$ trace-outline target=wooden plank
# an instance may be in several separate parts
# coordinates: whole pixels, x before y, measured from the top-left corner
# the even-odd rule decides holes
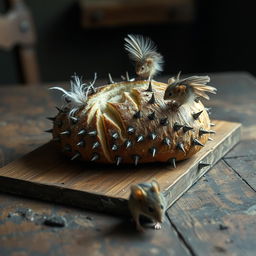
[[[225,162],[243,179],[250,187],[256,191],[256,161],[255,156],[247,156],[243,157],[231,158],[225,159]]]
[[[255,233],[256,223],[255,219],[256,211],[256,193],[245,183],[222,161],[221,161],[208,173],[178,201],[168,211],[168,215],[171,222],[176,228],[195,255],[201,256],[210,255],[255,255],[256,248],[255,239]]]
[[[127,201],[130,191],[129,189],[131,184],[144,182],[156,178],[159,182],[169,206],[175,202],[184,192],[208,170],[211,166],[200,169],[198,167],[199,162],[205,162],[213,165],[239,141],[240,135],[240,124],[221,121],[216,121],[216,131],[215,140],[206,144],[206,146],[192,158],[179,163],[177,168],[173,169],[167,164],[158,164],[142,165],[136,168],[129,165],[121,166],[117,168],[111,165],[99,165],[77,162],[72,162],[65,158],[58,152],[53,144],[49,143],[32,152],[24,157],[0,169],[0,190],[2,191],[36,197],[42,199],[69,204],[86,208],[119,214],[127,214]]]
[[[163,224],[161,230],[146,229],[148,231],[142,234],[136,231],[135,226],[129,218],[123,218],[116,216],[112,216],[59,205],[17,197],[0,193],[0,256],[14,255],[31,256],[31,255],[50,256],[70,256],[68,255],[82,256],[86,255],[93,256],[111,256],[120,255],[124,256],[139,255],[176,255],[189,256],[191,255],[177,235],[175,231],[167,220]],[[51,215],[64,217],[67,223],[65,227],[54,227],[43,225],[43,218]],[[22,212],[26,212],[30,208],[30,215],[24,217]]]
[[[225,157],[225,159],[229,158],[240,157],[255,156],[256,154],[256,137],[255,139],[251,138],[250,140],[245,139],[239,142],[233,149],[233,150],[228,153]],[[255,136],[256,136],[255,130],[254,132]]]

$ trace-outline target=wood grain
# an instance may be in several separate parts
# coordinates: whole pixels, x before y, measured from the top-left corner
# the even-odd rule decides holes
[[[210,255],[255,255],[256,248],[254,240],[256,223],[255,215],[256,213],[255,192],[237,176],[233,174],[233,170],[228,167],[222,160],[208,173],[178,201],[168,211],[168,215],[171,222],[182,236],[195,255],[201,256]]]
[[[120,214],[127,214],[127,201],[130,191],[129,189],[131,184],[149,181],[156,177],[167,200],[169,206],[175,202],[178,198],[214,164],[238,142],[240,137],[240,124],[221,121],[215,121],[216,125],[215,127],[216,133],[212,142],[208,142],[205,147],[190,159],[179,163],[176,169],[172,169],[170,165],[157,163],[149,165],[145,164],[136,168],[130,165],[124,165],[116,168],[112,165],[98,165],[81,162],[72,162],[59,153],[53,143],[48,143],[24,157],[0,169],[0,190],[12,193],[16,193],[37,198],[79,206],[85,208]],[[199,162],[210,163],[209,167],[199,168]]]
[[[248,156],[240,157],[228,158],[224,160],[241,178],[245,182],[255,191],[256,191],[256,162],[255,155],[253,156]]]
[[[146,232],[142,234],[136,231],[135,227],[129,218],[123,218],[115,216],[110,216],[98,213],[57,205],[53,205],[50,209],[48,203],[7,195],[0,193],[0,256],[7,256],[72,256],[70,255],[79,256],[116,256],[121,255],[125,256],[138,255],[173,255],[192,256],[180,240],[166,218],[161,230],[156,231],[148,228]],[[67,222],[67,226],[60,228],[43,225],[39,219],[53,214],[64,217]],[[18,213],[28,209],[32,210],[34,216],[34,220],[25,217]]]

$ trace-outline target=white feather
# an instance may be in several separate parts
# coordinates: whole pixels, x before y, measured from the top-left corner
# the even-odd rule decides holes
[[[138,66],[146,64],[146,69],[144,66],[144,71],[139,74],[142,78],[146,79],[144,78],[150,79],[160,71],[164,70],[163,69],[162,67],[164,62],[161,54],[157,52],[157,48],[155,44],[150,38],[141,36],[142,35],[130,35],[130,34],[124,39],[126,43],[125,43],[124,47],[128,52],[130,59],[136,62],[136,64],[140,64]],[[147,64],[149,60],[153,61],[153,62],[150,66],[148,65]],[[138,74],[136,70],[137,76]]]
[[[67,99],[71,102],[65,102],[63,107],[65,107],[68,105],[69,109],[70,108],[69,112],[69,116],[70,116],[74,115],[77,110],[82,106],[86,104],[88,97],[88,96],[91,91],[95,91],[94,85],[96,81],[97,77],[97,75],[95,72],[94,79],[94,80],[88,84],[82,82],[82,79],[80,78],[76,75],[72,76],[72,78],[70,81],[70,91],[66,90],[61,87],[52,87],[48,89],[52,89],[57,90],[63,92],[62,99]]]
[[[128,52],[131,59],[135,61],[141,61],[147,57],[152,53],[156,52],[156,47],[154,43],[151,39],[147,37],[143,37],[142,35],[130,35],[130,34],[124,39],[126,43],[125,46],[125,48]]]

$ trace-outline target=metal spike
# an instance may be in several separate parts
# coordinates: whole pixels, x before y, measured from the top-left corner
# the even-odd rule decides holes
[[[213,141],[213,139],[209,137],[208,140],[209,141]]]
[[[198,170],[200,170],[205,167],[212,165],[208,163],[199,162],[198,166]]]
[[[61,140],[60,137],[56,137],[52,139],[53,141],[58,142]]]
[[[193,130],[193,127],[189,127],[191,126],[184,125],[183,128],[183,132],[185,133],[189,131]]]
[[[137,166],[138,162],[139,162],[140,156],[138,155],[134,155],[132,156],[134,161],[134,165]]]
[[[209,108],[205,107],[205,109],[210,116],[211,112],[212,108]]]
[[[56,106],[56,109],[60,112],[64,113],[64,111],[63,110]]]
[[[154,111],[148,115],[148,119],[151,120],[155,120],[156,116],[155,118],[155,111]]]
[[[203,145],[199,140],[195,139],[193,139],[193,144],[197,146],[200,146],[204,147],[204,143]]]
[[[152,140],[154,140],[157,136],[157,134],[153,132],[149,134],[149,138]]]
[[[148,89],[147,87],[146,91],[151,92],[153,92],[151,80],[149,82]]]
[[[134,118],[141,118],[142,114],[141,116],[141,111],[140,110],[138,111],[134,114]]]
[[[45,130],[45,132],[50,133],[54,132],[53,131],[53,129],[47,129],[49,130]]]
[[[126,72],[126,80],[129,81],[130,81],[129,74],[127,70]]]
[[[130,135],[131,135],[135,132],[135,128],[131,126],[130,125],[127,129],[127,133]]]
[[[67,145],[64,146],[63,151],[64,152],[71,152],[72,151],[71,146],[67,144]]]
[[[121,163],[122,159],[122,157],[120,156],[116,156],[115,158],[116,162],[116,166],[117,166]]]
[[[165,137],[162,142],[164,142],[162,143],[168,146],[170,146],[171,142],[169,138],[167,137]]]
[[[115,133],[112,133],[111,137],[115,140],[119,138],[119,136],[118,132],[113,132]]]
[[[78,122],[78,118],[71,116],[69,117],[73,124],[76,124]]]
[[[181,71],[180,70],[176,77],[176,80],[180,80]]]
[[[114,151],[118,150],[118,146],[115,144],[113,144],[111,148],[112,151]]]
[[[86,134],[86,130],[84,129],[83,129],[79,131],[78,134],[79,135],[85,135]]]
[[[214,123],[210,123],[210,126],[213,127],[216,125]]]
[[[168,118],[163,118],[161,119],[160,120],[160,124],[163,126],[167,126],[169,123]]]
[[[155,97],[153,92],[152,95],[152,96],[148,102],[148,103],[153,104],[155,103]]]
[[[126,140],[124,144],[125,144],[126,149],[132,146],[132,142],[130,140]]]
[[[74,160],[81,156],[80,152],[78,152],[70,159],[73,160]]]
[[[92,148],[93,149],[98,148],[100,145],[101,144],[97,141],[93,143]]]
[[[204,111],[202,110],[198,112],[193,114],[192,115],[195,120],[197,120],[202,113]]]
[[[121,79],[124,81],[127,79],[122,75],[121,74]]]
[[[56,117],[47,117],[47,119],[54,122],[56,119]]]
[[[215,131],[211,130],[209,130],[199,129],[199,136],[206,134],[215,134]]]
[[[184,148],[184,144],[180,142],[178,142],[176,147],[178,147],[176,148],[185,153],[186,153],[185,149]]]
[[[137,135],[136,142],[142,142],[144,140],[144,136],[143,135],[139,135],[138,137]]]
[[[167,162],[172,164],[172,167],[175,168],[176,168],[176,158],[170,158],[170,160],[169,158]]]
[[[70,135],[72,133],[68,130],[61,132],[60,135]]]
[[[149,149],[149,151],[152,155],[152,157],[154,157],[156,153],[157,149],[154,147],[153,147]]]
[[[200,101],[200,98],[198,97],[193,100],[197,103]]]
[[[84,147],[85,146],[85,142],[86,141],[82,140],[78,142],[77,145],[78,146],[80,147]]]
[[[95,161],[99,159],[100,157],[101,156],[97,153],[95,153],[91,156],[93,157],[89,160],[91,161]]]
[[[179,124],[176,122],[175,122],[173,127],[174,131],[178,131],[179,129],[183,127],[183,125]]]
[[[109,83],[113,84],[114,82],[110,73],[108,73],[109,81]]]
[[[89,136],[96,136],[97,135],[97,131],[95,130],[91,131],[87,133]]]

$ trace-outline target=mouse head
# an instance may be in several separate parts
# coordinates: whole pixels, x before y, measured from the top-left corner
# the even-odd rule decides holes
[[[176,83],[175,79],[174,78],[170,78],[168,81],[168,85],[165,91],[164,96],[164,100],[168,100],[174,102],[179,106],[185,103],[188,97],[189,93],[188,87],[184,84],[180,83]]]
[[[153,67],[154,62],[152,58],[147,58],[145,61],[136,63],[136,68],[135,66],[136,72],[136,74],[141,77],[146,78],[148,78],[149,77]]]
[[[150,183],[141,184],[137,185],[132,185],[131,188],[131,193],[133,197],[137,202],[140,209],[141,214],[146,216],[158,222],[162,222],[163,220],[164,213],[165,209],[164,200],[162,196],[160,191],[160,187],[157,181],[156,182],[155,180]]]

